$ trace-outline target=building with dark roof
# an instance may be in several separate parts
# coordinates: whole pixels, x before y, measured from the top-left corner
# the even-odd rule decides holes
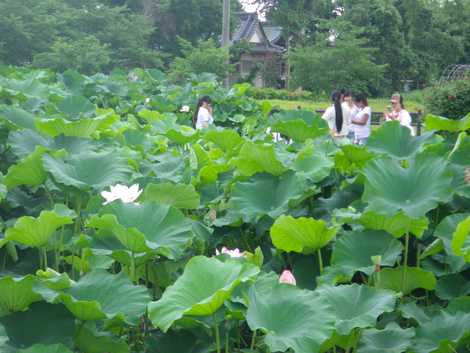
[[[253,84],[257,87],[264,87],[270,85],[274,85],[280,87],[284,86],[285,76],[285,64],[283,58],[283,54],[285,51],[282,40],[282,32],[280,27],[270,25],[260,21],[256,13],[240,13],[240,22],[233,35],[231,40],[233,45],[243,42],[247,44],[248,50],[243,52],[237,65],[237,73],[239,77],[243,79],[252,78]]]

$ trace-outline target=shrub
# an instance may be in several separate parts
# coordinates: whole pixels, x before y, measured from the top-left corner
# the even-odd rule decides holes
[[[314,96],[312,92],[300,90],[292,91],[287,90],[283,89],[267,88],[260,88],[252,87],[248,90],[247,94],[251,97],[255,99],[261,100],[265,99],[280,100],[287,100],[298,101],[313,100]]]
[[[426,96],[426,109],[429,113],[446,117],[453,119],[460,119],[470,112],[470,79],[465,80],[455,81],[445,85],[429,89]]]

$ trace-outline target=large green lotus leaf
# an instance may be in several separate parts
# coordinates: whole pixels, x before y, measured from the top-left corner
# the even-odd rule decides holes
[[[183,181],[187,172],[187,168],[188,164],[187,159],[180,155],[172,151],[154,157],[155,160],[147,166],[149,170],[153,172],[158,179],[162,180],[166,180],[179,183]]]
[[[460,256],[456,256],[452,248],[452,243],[453,235],[456,230],[459,223],[464,221],[469,216],[468,212],[463,214],[454,214],[447,217],[443,219],[439,225],[437,226],[433,235],[438,239],[442,241],[442,243],[445,253],[444,262],[449,265],[449,270],[452,272],[460,272],[466,264],[464,257]],[[468,239],[467,242],[468,245]]]
[[[458,297],[470,294],[470,282],[464,276],[458,273],[440,277],[437,283],[436,288],[436,295],[440,298],[444,300],[451,300]]]
[[[315,114],[309,111],[296,110],[298,111],[285,111],[277,114],[272,118],[270,120],[270,124],[273,132],[278,132],[289,137],[298,142],[303,142],[309,139],[314,139],[329,134],[329,129],[327,123],[322,119],[321,119]]]
[[[36,120],[36,126],[37,130],[46,135],[53,137],[61,135],[85,138],[89,138],[98,132],[101,132],[107,129],[116,122],[119,121],[119,116],[112,111],[110,112],[106,112],[94,118],[85,118],[73,121],[66,120],[61,118],[46,119]]]
[[[470,198],[470,185],[466,183],[464,179],[466,170],[470,164],[470,137],[468,137],[466,133],[462,132],[459,136],[456,142],[454,147],[450,153],[448,158],[451,163],[451,169],[454,173],[454,181],[453,185],[456,194],[463,197]]]
[[[8,192],[7,188],[4,184],[4,178],[2,174],[0,172],[0,202],[5,198]],[[0,240],[0,249],[2,245]]]
[[[330,158],[324,154],[319,152],[315,153],[315,147],[312,145],[308,145],[300,151],[295,160],[293,164],[292,169],[296,171],[298,176],[300,176],[309,180],[312,182],[317,183],[323,180],[329,175],[334,164]]]
[[[57,103],[57,107],[61,112],[65,113],[70,120],[78,120],[83,115],[89,114],[95,112],[95,107],[86,97],[80,96],[68,96]]]
[[[314,187],[310,187],[304,180],[297,178],[295,172],[288,172],[280,177],[276,177],[268,174],[259,174],[254,176],[247,181],[238,182],[234,185],[229,203],[229,209],[241,215],[246,223],[254,223],[266,214],[274,219],[289,210],[289,207],[294,206],[301,201],[315,192]]]
[[[446,131],[455,133],[465,131],[470,129],[470,113],[464,118],[459,120],[449,119],[442,117],[430,114],[425,119],[425,128],[428,130]]]
[[[377,318],[384,313],[393,311],[395,307],[396,297],[393,292],[386,290],[372,288],[362,285],[353,284],[334,287],[330,286],[321,286],[318,290],[331,306],[331,310],[335,317],[336,321],[336,329],[340,335],[348,335],[354,328],[366,328],[375,327]]]
[[[241,176],[251,176],[255,174],[265,172],[277,176],[283,174],[287,169],[276,156],[274,145],[270,144],[259,144],[249,141],[247,141],[242,147],[237,158],[233,158],[232,162],[236,167]]]
[[[50,147],[52,143],[52,139],[44,136],[40,134],[33,130],[26,129],[22,130],[9,132],[8,142],[14,154],[19,158],[24,158],[28,156],[35,151],[38,146],[42,146],[46,148]]]
[[[207,340],[202,340],[194,335],[188,330],[179,330],[177,331],[170,331],[164,334],[160,333],[153,336],[149,343],[149,347],[151,352],[156,353],[195,353],[199,352],[203,347],[207,347],[210,343],[207,342]]]
[[[237,152],[242,144],[244,140],[235,130],[229,129],[223,129],[217,128],[219,129],[210,129],[204,134],[203,139],[206,141],[214,143],[218,147],[228,153],[232,154]]]
[[[435,275],[431,272],[422,269],[417,267],[406,267],[406,276],[405,281],[403,284],[404,274],[404,270],[403,266],[398,268],[388,268],[384,269],[380,272],[380,276],[377,282],[377,287],[387,289],[393,290],[397,292],[401,292],[405,295],[411,293],[414,289],[422,288],[430,291],[435,289],[437,281]]]
[[[411,218],[421,218],[429,211],[435,208],[439,202],[446,202],[451,199],[453,191],[451,186],[452,182],[452,173],[447,169],[448,163],[443,159],[430,154],[421,154],[411,161],[408,168],[403,168],[399,162],[389,157],[376,158],[368,163],[363,171],[366,179],[363,200],[369,203],[368,210],[381,214],[395,214],[402,211]]]
[[[112,232],[126,248],[136,253],[147,252],[145,251],[155,250],[164,255],[171,258],[179,257],[186,246],[194,236],[192,230],[192,221],[184,216],[179,210],[168,205],[158,204],[151,202],[146,202],[142,204],[126,204],[119,202],[114,202],[106,207],[100,212],[100,216],[93,217],[89,222],[89,226],[98,229]]]
[[[415,334],[414,328],[404,329],[400,328],[396,323],[391,323],[384,330],[370,329],[364,330],[362,333],[358,349],[358,353],[401,353],[406,351],[411,344],[411,340]]]
[[[374,158],[374,154],[366,148],[362,146],[354,145],[345,145],[341,147],[341,150],[335,156],[335,168],[339,170],[340,172],[348,174],[351,173],[355,173],[359,170],[363,169],[367,162]]]
[[[75,336],[75,344],[80,350],[80,352],[87,353],[130,353],[130,348],[126,341],[106,332],[97,332],[95,328],[88,324],[81,326]]]
[[[166,131],[163,135],[167,137],[171,141],[177,144],[182,145],[192,143],[198,140],[200,135],[198,131],[186,126],[182,126],[180,127],[175,127]]]
[[[160,184],[151,184],[147,185],[141,198],[146,201],[152,201],[173,206],[182,209],[195,209],[199,207],[200,201],[200,197],[193,185],[187,184],[162,183]]]
[[[222,262],[216,258],[209,258],[201,256],[195,256],[187,264],[183,273],[174,284],[166,289],[161,299],[155,302],[149,303],[149,316],[153,324],[166,332],[175,321],[187,316],[206,316],[211,315],[216,312],[231,295],[233,291],[239,284],[254,278],[259,273],[259,268],[253,264],[240,262],[235,260]]]
[[[9,339],[9,344],[17,348],[27,348],[36,344],[43,344],[48,345],[60,343],[70,346],[72,342],[73,335],[75,331],[75,319],[69,311],[62,305],[54,305],[43,302],[38,302],[32,304],[27,311],[16,312],[7,316],[0,318],[0,325],[3,324]]]
[[[41,344],[37,344],[35,345],[30,347],[26,349],[22,349],[17,352],[19,353],[72,353],[72,351],[67,347],[62,344],[45,345]]]
[[[117,151],[94,153],[93,152],[77,155],[73,155],[64,159],[56,159],[49,155],[45,155],[43,158],[45,168],[54,178],[59,183],[68,186],[73,186],[80,189],[94,188],[96,190],[100,191],[110,186],[120,182],[129,182],[130,168],[125,157],[124,157]]]
[[[325,246],[335,237],[337,230],[336,228],[329,228],[325,221],[302,217],[297,219],[293,217],[283,215],[276,220],[270,230],[271,238],[274,246],[279,249],[288,252],[294,252],[306,254],[310,254]]]
[[[248,324],[252,330],[261,330],[265,333],[264,342],[272,352],[283,352],[291,349],[297,353],[314,353],[319,352],[320,346],[333,334],[335,318],[332,309],[325,298],[320,297],[317,293],[307,290],[303,290],[295,286],[284,284],[279,284],[277,276],[273,275],[267,275],[260,278],[251,288],[249,292],[249,303],[246,317]]]
[[[344,235],[338,238],[334,245],[331,260],[331,265],[340,268],[351,277],[355,272],[360,271],[370,276],[374,272],[375,266],[372,262],[371,257],[376,256],[381,256],[381,266],[392,266],[396,263],[400,256],[402,251],[402,246],[400,242],[387,233],[380,231],[372,231],[367,230],[363,231],[355,231]]]
[[[428,218],[424,217],[416,219],[411,218],[402,212],[397,213],[393,215],[385,215],[374,212],[364,212],[359,219],[359,223],[368,229],[379,230],[383,230],[398,238],[408,233],[414,234],[416,237],[421,238],[424,233],[428,228],[429,224]]]
[[[452,249],[457,256],[463,256],[466,262],[470,262],[470,216],[458,224],[456,229],[453,235],[451,245]]]
[[[42,211],[38,217],[23,216],[17,220],[13,228],[6,229],[6,241],[12,241],[32,247],[40,247],[45,246],[57,230],[64,225],[73,224],[73,219],[77,216],[74,212],[63,205],[56,205],[53,210]]]
[[[413,156],[419,152],[427,141],[433,136],[432,132],[423,134],[423,135],[416,137],[411,136],[411,132],[409,128],[402,126],[397,120],[392,122],[388,122],[383,125],[377,130],[372,133],[367,142],[367,147],[372,150],[381,153],[383,153],[398,159],[406,159]]]
[[[470,321],[470,313],[458,312],[453,314],[443,311],[430,320],[421,324],[416,330],[416,335],[410,352],[417,353],[452,352],[458,351],[455,348],[459,342],[470,335],[470,327],[468,324]]]
[[[35,116],[31,113],[24,110],[20,108],[3,106],[4,107],[0,107],[0,117],[6,120],[18,128],[24,128],[28,129],[35,130]]]
[[[140,316],[145,313],[146,307],[151,298],[146,288],[140,286],[134,285],[126,274],[122,272],[117,275],[111,274],[104,270],[95,270],[83,276],[78,282],[72,284],[72,286],[61,291],[54,291],[43,284],[35,287],[35,291],[41,295],[45,300],[51,303],[63,303],[78,319],[86,321],[90,320],[109,319],[118,318],[128,323],[133,325],[137,324]]]
[[[10,189],[20,185],[33,186],[37,186],[43,183],[47,177],[46,171],[44,170],[42,158],[46,151],[45,147],[37,146],[34,152],[8,169],[8,173],[5,177],[5,185]]]
[[[7,276],[0,278],[0,316],[10,313],[25,310],[33,303],[40,300],[40,296],[33,292],[33,287],[35,280],[34,276],[28,275],[24,277],[18,278]]]

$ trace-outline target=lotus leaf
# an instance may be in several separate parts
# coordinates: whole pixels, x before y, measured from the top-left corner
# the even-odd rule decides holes
[[[39,216],[40,217],[35,218],[28,216],[24,216],[18,219],[13,228],[6,229],[6,240],[18,242],[18,243],[33,247],[40,247],[45,246],[57,230],[64,225],[73,224],[73,219],[77,216],[74,212],[63,205],[56,205],[54,209],[50,211],[42,211]]]
[[[11,277],[7,276],[0,278],[0,316],[10,313],[25,310],[33,303],[41,299],[37,294],[35,294],[32,289],[35,281],[34,276],[29,275],[19,278]]]
[[[279,160],[277,156],[273,144],[259,144],[247,141],[241,148],[238,157],[233,159],[232,163],[236,166],[239,173],[244,176],[251,176],[257,173],[261,173],[265,172],[277,176],[283,174],[287,169]]]
[[[366,286],[362,286],[355,284],[350,285],[344,285],[335,287],[329,286],[323,286],[318,290],[322,296],[328,301],[332,309],[331,310],[335,317],[335,325],[336,329],[340,335],[348,335],[354,328],[366,328],[375,327],[376,322],[378,317],[384,313],[393,311],[395,306],[396,296],[392,291],[371,288]]]
[[[377,130],[372,133],[368,140],[367,145],[371,150],[386,154],[394,158],[401,159],[407,159],[417,154],[422,149],[424,144],[429,141],[433,134],[432,132],[423,134],[423,135],[416,137],[412,137],[410,129],[401,125],[398,121],[391,121],[393,122],[388,122],[383,125]]]
[[[457,256],[463,256],[466,262],[470,262],[470,216],[466,218],[466,219],[459,223],[453,235],[451,245],[452,249]]]
[[[447,169],[448,165],[446,161],[431,154],[419,154],[411,161],[408,168],[402,168],[400,162],[384,156],[370,161],[364,169],[364,175],[366,179],[363,200],[368,202],[368,210],[381,214],[395,214],[401,211],[411,218],[421,218],[429,211],[435,208],[439,202],[449,201],[452,195],[452,175]]]
[[[425,119],[425,128],[428,130],[432,130],[454,132],[458,132],[465,131],[470,129],[470,113],[465,118],[458,120],[449,119],[442,117],[430,114]]]
[[[415,267],[406,267],[406,277],[404,274],[404,268],[402,267],[392,269],[391,268],[383,269],[380,273],[380,278],[378,281],[377,286],[380,288],[390,289],[405,294],[409,294],[414,290],[420,288],[428,290],[434,290],[437,282],[434,273]],[[405,277],[405,283],[402,282]]]
[[[415,336],[415,331],[413,328],[405,329],[401,329],[396,323],[391,323],[384,330],[370,329],[365,330],[362,334],[358,351],[360,353],[401,353],[406,351],[411,344],[411,339]]]
[[[370,276],[374,271],[375,267],[371,260],[371,256],[381,256],[381,266],[392,266],[396,263],[400,256],[402,251],[402,246],[400,242],[387,233],[379,231],[364,230],[366,231],[355,231],[344,235],[338,238],[334,245],[331,260],[331,265],[342,269],[350,278],[357,271],[361,271]]]
[[[463,323],[470,323],[470,313],[458,312],[454,314],[451,314],[445,311],[443,311],[427,322],[422,323],[416,330],[416,336],[413,342],[411,352],[416,353],[421,353],[448,352],[448,348],[453,347],[450,352],[455,351],[459,341],[470,335],[470,330],[469,325]]]
[[[5,119],[18,128],[24,128],[34,130],[35,128],[35,122],[36,118],[33,114],[22,109],[21,108],[13,107],[0,106],[0,118]]]
[[[95,107],[86,97],[80,96],[68,96],[57,103],[57,107],[61,112],[65,113],[68,119],[73,120],[77,120],[83,115],[89,114],[95,112]]]
[[[43,183],[47,177],[46,171],[44,170],[42,158],[46,151],[45,147],[37,146],[33,153],[9,168],[6,176],[5,177],[5,184],[9,190],[10,189],[20,185],[37,186]]]
[[[115,353],[130,353],[130,348],[126,341],[122,339],[118,339],[110,333],[102,332],[98,332],[92,327],[88,327],[93,325],[87,324],[89,325],[82,325],[79,329],[75,337],[75,342],[80,351],[84,353],[106,353],[110,352]]]
[[[41,344],[37,344],[33,346],[26,349],[22,349],[17,352],[20,353],[73,353],[70,349],[65,346],[61,344],[48,345],[48,346]]]
[[[52,290],[44,285],[39,285],[35,289],[45,300],[51,303],[63,303],[78,319],[86,321],[90,320],[109,319],[118,318],[130,324],[135,325],[138,321],[139,317],[145,312],[147,303],[150,301],[150,296],[144,287],[134,285],[126,274],[122,272],[117,275],[113,275],[104,270],[94,270],[81,278],[69,288],[58,291]],[[131,302],[128,298],[132,298]]]
[[[72,186],[81,189],[93,188],[100,191],[110,186],[120,182],[128,182],[130,172],[130,168],[125,158],[115,151],[110,152],[90,153],[70,156],[63,159],[56,159],[49,155],[44,155],[43,159],[45,168],[54,178],[58,183],[68,186]]]
[[[429,221],[426,217],[415,219],[411,218],[402,212],[399,212],[393,215],[385,215],[374,212],[365,212],[360,216],[359,223],[368,229],[383,230],[398,238],[409,233],[413,234],[420,239],[424,233],[428,229]]]
[[[234,289],[240,284],[254,278],[259,273],[259,268],[252,264],[234,260],[223,262],[215,258],[209,258],[201,256],[197,256],[192,258],[187,264],[183,273],[174,284],[166,289],[161,299],[155,302],[149,303],[149,316],[153,324],[166,332],[172,325],[176,321],[186,316],[207,316],[215,313],[231,295]]]
[[[264,342],[272,352],[292,350],[297,353],[315,353],[320,351],[320,346],[333,334],[335,318],[331,308],[326,299],[309,290],[303,290],[291,285],[279,284],[276,275],[266,275],[259,278],[249,291],[250,298],[246,317],[248,324],[252,330],[260,330],[265,333]]]
[[[273,244],[276,248],[289,252],[293,251],[294,252],[306,254],[310,254],[327,245],[336,235],[337,229],[328,227],[325,221],[321,220],[316,220],[312,218],[294,218],[290,216],[280,216],[274,223],[270,231]]]
[[[150,202],[146,202],[142,204],[126,204],[118,202],[114,202],[102,210],[100,216],[96,216],[91,219],[88,225],[93,228],[112,232],[126,248],[133,252],[138,253],[155,250],[166,256],[174,258],[179,256],[193,237],[192,226],[192,221],[187,218],[178,210],[168,205],[163,205]]]
[[[32,303],[28,311],[16,312],[0,319],[0,325],[4,324],[9,341],[8,343],[13,346],[19,348],[26,348],[38,344],[50,345],[60,343],[70,346],[72,345],[72,340],[75,330],[75,319],[71,313],[62,305],[54,305],[43,302]]]
[[[238,182],[234,185],[229,203],[230,210],[242,216],[244,221],[248,223],[254,223],[266,214],[273,219],[288,211],[289,208],[297,204],[304,199],[315,193],[315,187],[310,187],[304,180],[297,178],[294,172],[288,172],[280,177],[276,177],[268,174],[259,174],[243,182]]]
[[[98,132],[104,131],[119,120],[119,116],[112,112],[104,112],[104,113],[94,118],[85,118],[73,121],[66,120],[61,118],[57,118],[36,120],[36,126],[37,130],[46,135],[53,137],[61,135],[85,138],[90,138]]]
[[[200,201],[200,196],[192,185],[184,184],[163,183],[159,184],[148,184],[141,198],[146,201],[152,201],[173,206],[182,209],[195,209],[199,207]]]

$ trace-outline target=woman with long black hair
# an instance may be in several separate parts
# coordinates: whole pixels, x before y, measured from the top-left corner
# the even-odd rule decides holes
[[[193,126],[197,129],[201,129],[208,128],[214,121],[212,114],[212,99],[208,96],[203,96],[198,102],[195,112],[193,116]]]
[[[332,93],[331,98],[333,102],[333,105],[327,108],[322,117],[322,119],[326,120],[329,126],[331,135],[336,138],[343,138],[348,136],[349,130],[349,122],[345,117],[343,113],[342,102],[342,95],[340,91],[336,91]]]

